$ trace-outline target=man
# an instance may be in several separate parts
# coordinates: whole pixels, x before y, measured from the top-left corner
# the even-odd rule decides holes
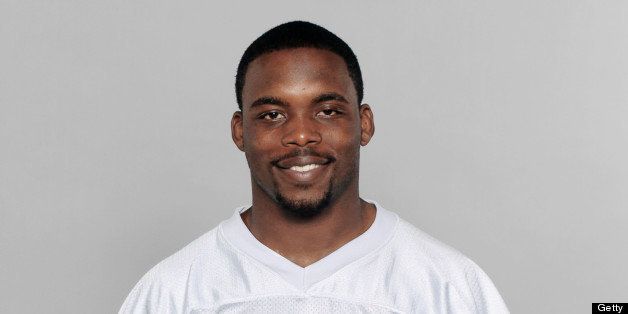
[[[252,205],[237,208],[232,217],[156,266],[145,275],[128,296],[121,309],[120,313],[210,313],[219,312],[282,313],[386,313],[407,312],[430,313],[508,313],[499,294],[486,274],[468,258],[425,234],[375,202],[360,199],[358,185],[360,147],[368,144],[374,133],[373,114],[368,104],[362,104],[363,88],[360,67],[354,54],[345,42],[320,26],[305,22],[290,22],[273,28],[254,41],[244,53],[237,70],[236,92],[239,109],[233,115],[231,125],[233,141],[246,156],[251,173]]]

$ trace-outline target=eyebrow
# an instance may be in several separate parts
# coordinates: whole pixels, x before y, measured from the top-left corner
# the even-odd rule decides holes
[[[288,106],[288,102],[281,99],[281,98],[270,96],[264,96],[257,99],[251,103],[249,107],[251,108],[262,105],[276,105],[284,107]],[[345,103],[349,102],[341,95],[337,93],[333,92],[324,93],[316,97],[311,103],[314,104],[320,103],[328,101],[337,101]]]
[[[345,103],[349,103],[343,96],[339,94],[334,92],[329,92],[331,93],[325,93],[320,95],[314,99],[312,103],[314,104],[329,101],[337,101]]]
[[[266,104],[282,106],[284,107],[287,106],[287,102],[279,98],[270,96],[265,96],[259,98],[253,102],[251,104],[249,107],[252,108],[256,106],[264,105]]]

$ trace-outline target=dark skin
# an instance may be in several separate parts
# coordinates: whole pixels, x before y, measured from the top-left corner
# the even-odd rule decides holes
[[[245,153],[251,173],[252,191],[252,207],[241,215],[244,222],[251,232],[260,242],[301,267],[305,267],[323,258],[366,231],[374,221],[376,211],[374,206],[359,198],[359,161],[360,147],[368,144],[374,133],[373,114],[368,104],[358,104],[357,93],[343,59],[334,53],[316,48],[295,48],[276,51],[262,55],[249,64],[242,94],[242,111],[234,112],[231,123],[232,137],[237,147]],[[312,204],[324,204],[312,214],[300,215],[299,209],[286,210],[285,202],[310,208]]]

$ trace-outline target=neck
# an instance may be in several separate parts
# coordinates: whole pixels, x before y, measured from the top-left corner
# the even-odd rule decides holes
[[[242,214],[243,221],[254,236],[262,243],[299,266],[305,267],[323,258],[366,231],[374,221],[375,215],[375,206],[359,198],[357,187],[350,188],[345,193],[330,203],[319,215],[305,219],[296,219],[288,214],[276,203],[264,193],[253,193],[253,207]]]

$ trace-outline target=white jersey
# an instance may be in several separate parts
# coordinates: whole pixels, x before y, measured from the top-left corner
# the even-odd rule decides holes
[[[259,242],[249,231],[239,215],[248,207],[237,208],[232,217],[160,263],[146,273],[129,294],[119,313],[509,313],[502,298],[487,275],[473,262],[459,252],[441,243],[374,202],[377,209],[375,221],[367,231],[324,258],[306,267],[300,267]]]

